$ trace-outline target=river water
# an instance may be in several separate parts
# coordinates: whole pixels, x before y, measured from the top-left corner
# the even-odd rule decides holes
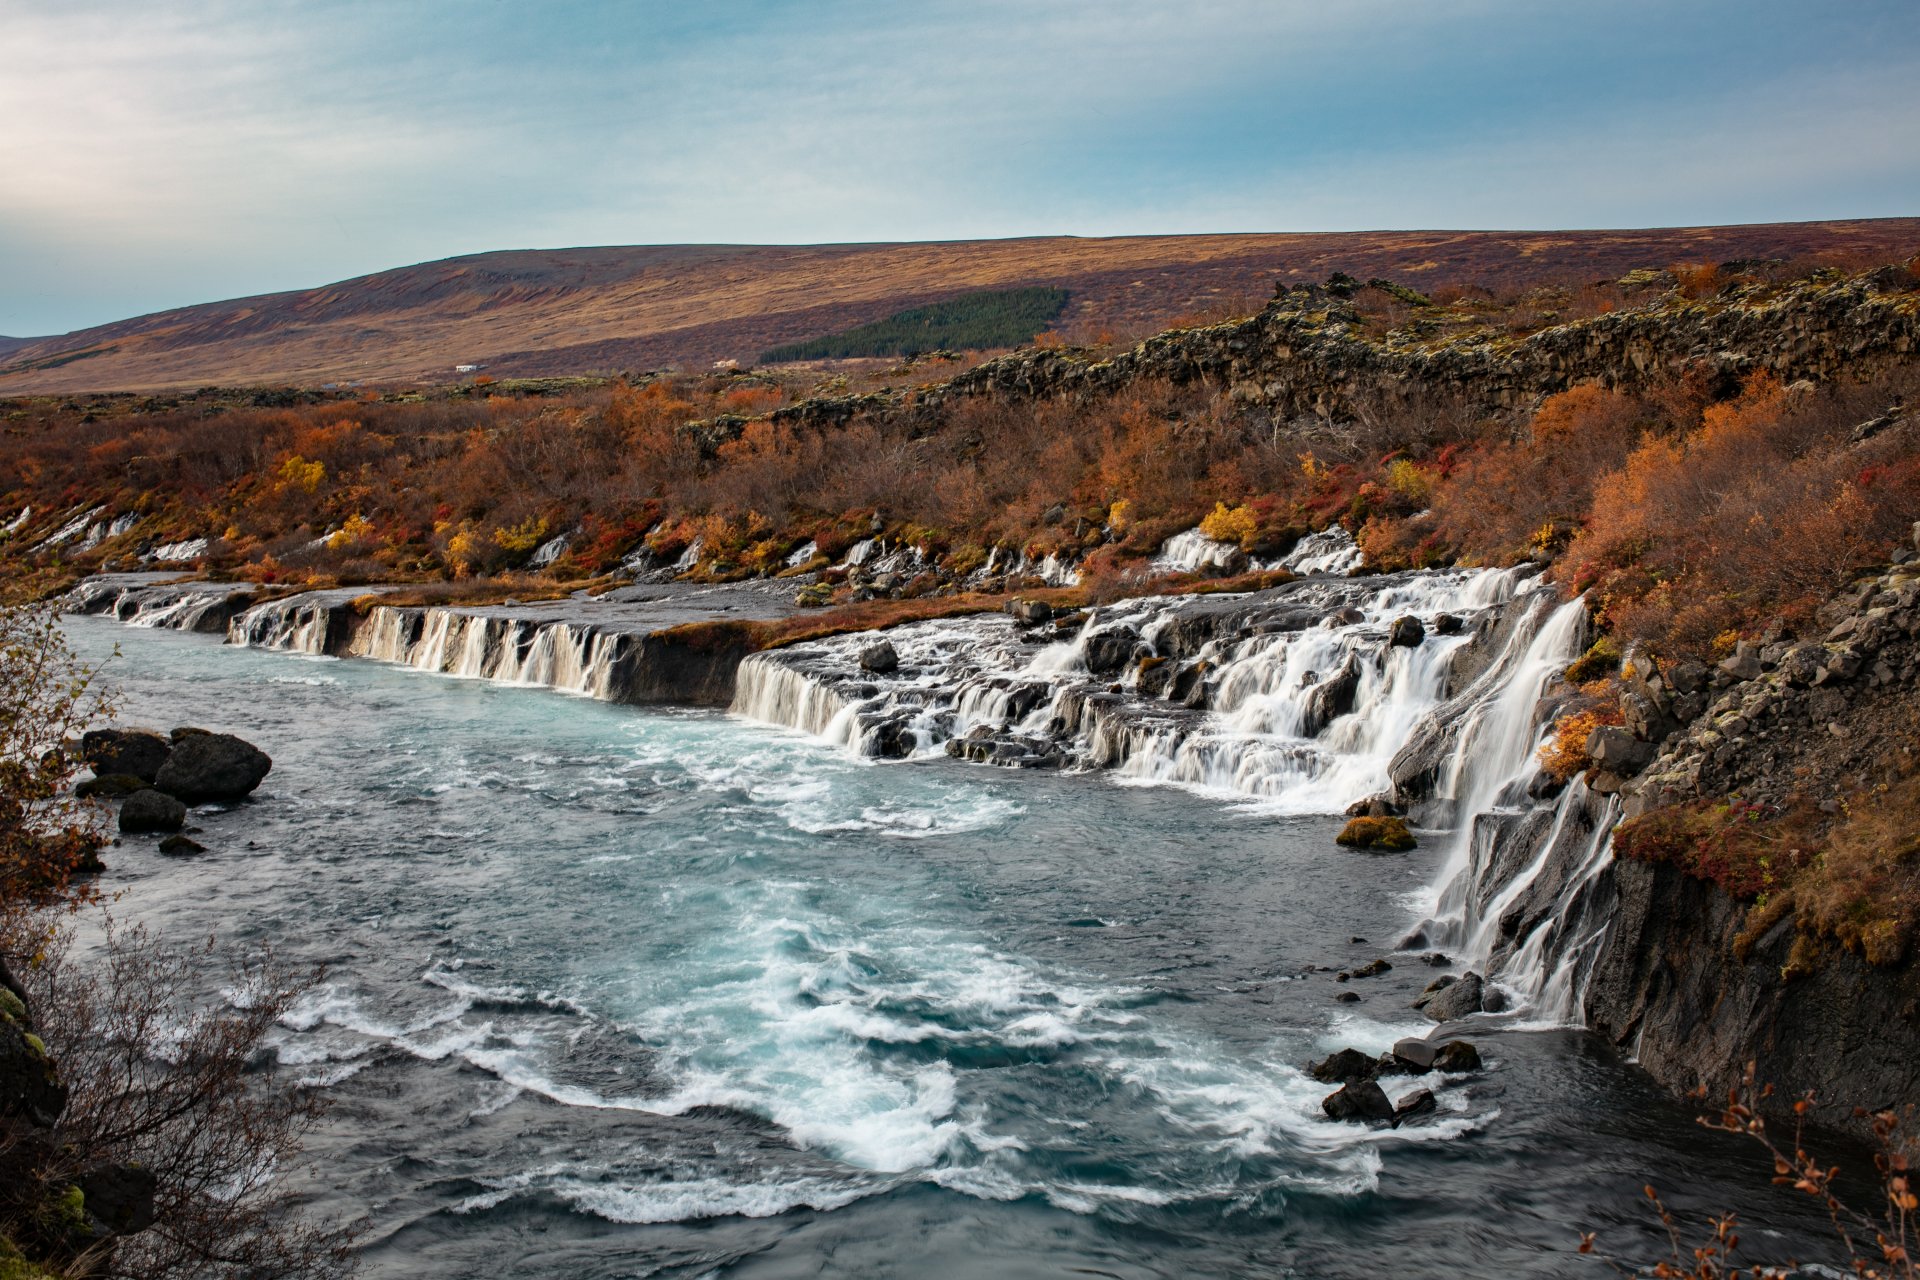
[[[1654,1255],[1662,1236],[1638,1196],[1650,1180],[1683,1212],[1734,1209],[1773,1226],[1768,1253],[1801,1252],[1818,1223],[1777,1190],[1751,1147],[1708,1133],[1605,1046],[1574,1030],[1472,1029],[1490,1068],[1478,1076],[1389,1080],[1390,1094],[1433,1088],[1439,1114],[1392,1131],[1327,1122],[1304,1063],[1347,1044],[1373,1051],[1430,1028],[1407,1004],[1434,971],[1393,949],[1430,897],[1442,840],[1406,856],[1358,856],[1332,844],[1339,822],[1094,775],[1014,771],[939,759],[875,764],[813,738],[715,713],[642,710],[388,666],[227,647],[213,638],[77,618],[68,627],[83,655],[108,661],[129,724],[197,724],[241,734],[271,752],[275,770],[247,804],[195,813],[207,855],[169,860],[139,837],[108,853],[118,912],[185,939],[206,935],[329,966],[274,1045],[283,1070],[324,1089],[334,1103],[301,1186],[315,1212],[367,1220],[366,1272],[375,1276],[923,1276],[927,1277],[1609,1275],[1574,1251],[1583,1229],[1632,1256]],[[1385,954],[1393,972],[1342,984],[1332,972]]]

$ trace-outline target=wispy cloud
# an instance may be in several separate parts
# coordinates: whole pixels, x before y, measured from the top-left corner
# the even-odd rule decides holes
[[[0,332],[47,332],[177,303],[305,284],[462,251],[534,245],[700,241],[794,242],[1025,234],[1364,227],[1622,225],[1920,212],[1920,34],[1908,0],[1831,5],[1765,0],[1567,5],[1528,0],[1353,0],[1337,5],[1280,0],[929,3],[909,7],[864,0],[740,0],[697,6],[593,0],[523,3],[212,0],[189,8],[125,0],[18,0],[0,13]]]

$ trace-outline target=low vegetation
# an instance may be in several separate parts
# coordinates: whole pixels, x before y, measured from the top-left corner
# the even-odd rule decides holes
[[[760,357],[764,364],[869,357],[906,357],[935,352],[1019,347],[1032,341],[1058,318],[1068,302],[1068,292],[1059,288],[1035,287],[980,291],[924,306],[903,310],[884,319],[829,336],[772,347]]]
[[[1920,775],[1909,762],[1898,777],[1855,794],[1832,816],[1808,804],[1779,809],[1734,798],[1704,799],[1657,809],[1621,824],[1613,836],[1616,857],[1673,865],[1749,904],[1748,918],[1735,950],[1744,959],[1759,938],[1783,920],[1792,919],[1797,938],[1786,977],[1811,971],[1826,946],[1839,946],[1882,968],[1900,965],[1910,957],[1920,921],[1920,836],[1913,819],[1920,806]]]

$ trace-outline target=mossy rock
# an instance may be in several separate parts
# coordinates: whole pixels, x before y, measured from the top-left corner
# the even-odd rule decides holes
[[[8,988],[0,987],[0,1019],[10,1022],[26,1025],[30,1022],[27,1007],[18,995]]]
[[[1337,844],[1348,847],[1398,852],[1416,848],[1417,842],[1403,819],[1396,817],[1357,817],[1349,821],[1336,840]]]
[[[11,1240],[0,1235],[0,1280],[56,1280],[58,1273],[37,1265],[25,1258]]]

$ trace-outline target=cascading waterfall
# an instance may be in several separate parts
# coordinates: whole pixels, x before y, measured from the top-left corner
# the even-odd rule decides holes
[[[613,673],[623,634],[565,621],[541,621],[434,608],[423,609],[375,606],[349,643],[347,654],[435,673],[506,684],[548,688],[610,701],[613,693]]]
[[[1396,617],[1476,614],[1499,608],[1523,581],[1514,571],[1452,571],[1351,583],[1302,584],[1282,598],[1292,612],[1285,621],[1264,620],[1181,651],[1180,618],[1201,607],[1192,597],[1148,598],[1093,610],[1036,649],[1010,620],[999,615],[907,625],[887,633],[900,655],[900,671],[880,676],[859,670],[858,651],[871,637],[841,637],[746,659],[737,678],[735,712],[819,735],[870,755],[925,753],[990,734],[1028,742],[1030,751],[996,750],[998,760],[1058,755],[1052,762],[1108,767],[1137,780],[1183,784],[1253,797],[1301,812],[1323,811],[1387,786],[1387,764],[1418,720],[1446,697],[1452,656],[1468,639],[1463,626],[1414,646],[1392,645],[1388,626]],[[1206,711],[1197,711],[1188,672],[1207,685]],[[1156,681],[1154,670],[1177,664],[1181,677]]]
[[[1002,613],[911,624],[887,631],[899,665],[867,671],[860,658],[875,636],[855,633],[746,658],[737,671],[733,711],[823,738],[864,756],[956,755],[992,763],[1109,769],[1128,781],[1185,786],[1290,813],[1336,813],[1355,800],[1397,790],[1401,754],[1429,744],[1415,815],[1425,828],[1451,828],[1419,933],[1494,979],[1530,1017],[1557,1023],[1578,1017],[1583,983],[1610,920],[1609,838],[1618,806],[1576,782],[1549,800],[1534,796],[1544,694],[1583,641],[1584,607],[1531,584],[1524,569],[1313,578],[1247,596],[1140,598],[1088,610],[1048,625],[1024,626]],[[346,589],[253,605],[228,624],[229,642],[306,654],[345,654],[442,674],[619,700],[631,679],[634,634],[616,627],[487,611],[376,605],[358,618]],[[226,617],[254,587],[152,583],[150,575],[82,583],[69,606],[141,625],[193,629]],[[1410,642],[1395,635],[1409,618],[1422,624]]]
[[[228,643],[323,657],[328,651],[328,640],[335,616],[331,603],[300,597],[253,606],[232,620],[228,629]]]
[[[1231,604],[1174,597],[1123,602],[1036,634],[999,615],[913,624],[888,631],[900,668],[884,674],[863,670],[858,657],[872,636],[841,637],[749,658],[741,667],[733,710],[739,715],[800,729],[868,756],[913,756],[938,751],[996,763],[1106,768],[1131,781],[1180,785],[1250,799],[1281,813],[1337,813],[1354,801],[1389,790],[1397,752],[1423,737],[1435,745],[1430,794],[1418,811],[1424,823],[1451,829],[1420,933],[1498,981],[1528,1017],[1559,1023],[1578,1017],[1582,982],[1606,929],[1607,905],[1599,899],[1616,807],[1576,782],[1553,799],[1534,798],[1544,695],[1584,641],[1584,604],[1529,585],[1525,571],[1421,572],[1385,578],[1304,581]],[[1427,630],[1418,644],[1393,644],[1390,624],[1411,615]],[[1225,610],[1231,622],[1194,644],[1192,621]]]
[[[70,613],[106,614],[131,626],[188,631],[225,631],[231,611],[250,597],[252,589],[245,584],[159,583],[136,575],[93,578],[78,584],[67,596],[65,606]]]

